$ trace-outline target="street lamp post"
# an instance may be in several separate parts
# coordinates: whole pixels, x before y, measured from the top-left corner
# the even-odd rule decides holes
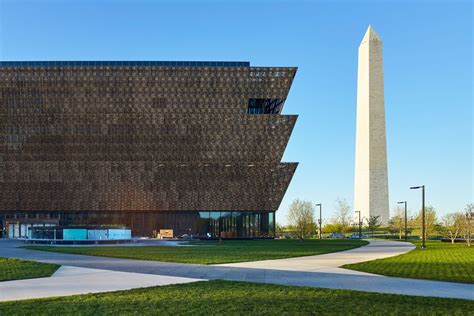
[[[404,212],[405,228],[405,241],[407,241],[407,230],[408,232],[407,227],[407,201],[401,201],[397,203],[400,204],[404,204]]]
[[[361,226],[362,224],[361,219],[360,215],[361,217],[360,211],[356,211],[354,212],[358,213],[358,219],[359,235],[359,239],[361,239],[362,235]]]
[[[423,185],[421,186],[410,187],[410,189],[422,189],[422,249],[426,248],[426,243],[425,224],[425,186]]]
[[[322,205],[323,204],[319,203],[315,205],[318,206],[319,206],[319,222],[318,220],[319,224],[319,239],[322,239]]]

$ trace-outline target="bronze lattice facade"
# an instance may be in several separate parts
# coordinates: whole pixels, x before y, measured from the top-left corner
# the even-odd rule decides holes
[[[176,235],[187,233],[200,236],[210,234],[214,237],[271,237],[274,230],[274,217],[298,163],[282,163],[281,159],[297,117],[293,115],[280,115],[297,68],[286,67],[252,67],[246,62],[0,62],[0,210],[4,232],[11,237],[25,237],[31,225],[125,225],[131,227],[135,236],[154,236],[159,229],[174,229]]]

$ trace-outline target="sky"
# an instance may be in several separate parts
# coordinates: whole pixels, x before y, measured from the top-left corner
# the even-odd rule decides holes
[[[390,208],[396,207],[398,201],[406,200],[412,213],[420,209],[421,191],[408,190],[410,186],[426,184],[426,202],[437,210],[439,216],[463,209],[466,204],[474,202],[473,177],[473,140],[474,136],[472,83],[473,63],[473,9],[470,1],[259,1],[171,1],[31,0],[0,0],[0,60],[155,60],[250,61],[253,66],[297,66],[298,70],[282,114],[295,114],[299,117],[282,160],[300,163],[277,214],[277,222],[285,224],[289,204],[296,198],[323,204],[323,221],[333,217],[337,199],[346,199],[351,206],[353,201],[357,75],[357,48],[368,26],[372,25],[383,41]]]

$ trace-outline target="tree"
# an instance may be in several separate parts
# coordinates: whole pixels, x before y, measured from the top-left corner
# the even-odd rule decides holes
[[[340,224],[328,223],[323,227],[323,231],[326,233],[336,233],[341,231],[342,229]]]
[[[308,238],[311,234],[311,230],[314,226],[314,208],[312,202],[296,199],[290,204],[288,216],[288,221],[290,225],[294,226],[296,236],[301,239]]]
[[[432,236],[436,233],[437,221],[436,211],[433,206],[429,206],[425,207],[425,239],[427,239],[431,236]],[[422,217],[421,210],[416,218],[416,221],[418,226],[421,230],[422,224]]]
[[[398,232],[399,238],[400,239],[402,239],[402,234],[404,230],[405,226],[405,220],[404,209],[400,207],[397,207],[394,212],[394,216],[390,219],[389,224],[390,230],[392,230]]]
[[[351,229],[350,223],[350,219],[349,215],[351,211],[351,209],[349,205],[345,199],[337,199],[336,202],[336,217],[334,221],[334,223],[339,225],[340,229],[341,230],[339,232],[343,235]]]
[[[463,215],[463,219],[462,224],[461,233],[466,242],[469,247],[472,245],[472,236],[474,232],[474,204],[471,203],[466,206],[465,211]]]
[[[464,215],[461,213],[449,213],[451,214],[446,214],[443,218],[443,222],[442,231],[443,235],[449,238],[450,239],[452,244],[454,244],[455,240],[459,235],[461,232],[463,225],[464,219]]]
[[[409,216],[408,222],[409,234],[413,235],[414,234],[416,235],[418,228],[418,224],[416,216],[411,216],[410,218]]]
[[[374,237],[374,233],[376,229],[380,227],[382,224],[380,219],[380,215],[372,216],[370,216],[367,220],[367,227],[371,232],[372,239]]]

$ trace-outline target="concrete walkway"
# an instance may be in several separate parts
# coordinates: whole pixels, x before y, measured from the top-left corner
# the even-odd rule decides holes
[[[54,297],[63,296],[124,290],[146,287],[195,282],[200,280],[196,279],[154,275],[113,271],[63,266],[61,266],[52,277],[45,278],[29,279],[13,281],[0,282],[0,301],[7,301],[38,298]]]
[[[386,258],[402,254],[411,251],[416,247],[412,244],[403,242],[379,240],[371,240],[369,245],[345,251],[325,254],[310,256],[291,258],[236,263],[222,264],[217,266],[263,269],[282,270],[289,271],[320,272],[346,274],[367,275],[374,275],[367,273],[339,268],[341,265],[356,263],[378,259]]]
[[[213,266],[147,261],[78,255],[38,251],[16,248],[23,243],[8,241],[0,241],[0,257],[13,257],[22,259],[53,263],[61,265],[125,272],[131,272],[145,274],[171,276],[198,279],[218,279],[287,285],[316,287],[338,289],[346,289],[373,292],[451,298],[458,298],[474,300],[474,284],[469,284],[388,277],[356,272],[337,268],[337,264],[342,262],[342,256],[347,256],[345,263],[359,262],[354,260],[369,260],[383,252],[387,256],[395,255],[395,249],[400,249],[399,243],[387,241],[378,244],[371,242],[373,246],[368,246],[341,253],[328,254],[313,271],[311,262],[318,256],[303,257],[278,260],[273,268],[260,262],[261,267]],[[307,262],[298,268],[293,266],[300,262]],[[332,255],[332,259],[327,261],[328,255]],[[361,251],[366,251],[367,259]],[[404,251],[410,251],[409,246]]]

